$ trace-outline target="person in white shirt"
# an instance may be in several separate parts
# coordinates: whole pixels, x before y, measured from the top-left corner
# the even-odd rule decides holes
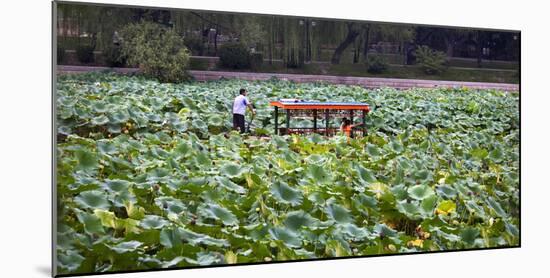
[[[254,115],[255,111],[252,105],[246,97],[247,93],[246,89],[241,88],[239,92],[240,93],[235,99],[233,105],[233,129],[240,129],[240,132],[243,133],[245,132],[245,114],[246,108],[247,106]]]

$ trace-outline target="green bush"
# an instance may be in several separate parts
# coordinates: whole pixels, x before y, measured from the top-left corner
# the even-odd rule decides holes
[[[220,64],[222,67],[234,69],[243,69],[250,68],[250,53],[248,49],[244,44],[238,43],[228,43],[221,46],[219,50]]]
[[[427,46],[421,46],[415,50],[415,55],[416,53],[417,64],[419,64],[424,72],[428,74],[439,74],[445,71],[448,66],[448,62],[445,53],[440,51],[436,51],[432,49]]]
[[[56,59],[58,64],[59,64],[64,60],[65,54],[65,48],[62,48],[64,47],[58,45],[57,48],[57,55]]]
[[[94,62],[94,51],[95,47],[90,45],[79,45],[76,49],[76,53],[78,61],[85,64]]]
[[[251,53],[250,58],[250,67],[253,69],[257,69],[261,68],[263,61],[263,54],[260,52],[254,52],[256,53]]]
[[[367,70],[369,73],[378,74],[382,73],[388,70],[388,65],[389,65],[385,58],[380,55],[370,55],[369,57],[368,55],[367,66]]]
[[[190,79],[186,71],[189,64],[189,52],[184,44],[184,40],[172,29],[166,28],[159,24],[150,22],[142,21],[144,22],[130,24],[123,28],[121,33],[123,38],[122,45],[122,53],[128,57],[128,64],[139,65],[141,71],[144,75],[156,78],[162,82],[180,82]]]
[[[184,43],[185,45],[190,51],[193,55],[202,55],[205,47],[201,37],[187,37],[184,39]]]
[[[189,61],[189,69],[196,70],[208,70],[209,66],[209,62],[207,59],[195,58],[191,57]]]
[[[121,67],[125,65],[126,65],[127,59],[126,55],[123,54],[120,46],[114,45],[109,45],[105,47],[106,48],[102,51],[104,59],[107,65],[111,67]]]

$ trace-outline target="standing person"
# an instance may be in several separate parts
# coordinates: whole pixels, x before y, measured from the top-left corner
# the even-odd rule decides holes
[[[348,143],[349,143],[351,136],[352,129],[357,126],[363,125],[361,124],[352,124],[350,119],[344,118],[343,119],[342,124],[340,128],[343,133],[348,136]]]
[[[240,93],[235,99],[233,105],[233,128],[235,129],[239,128],[241,133],[245,133],[245,114],[246,108],[247,106],[254,115],[255,111],[252,105],[249,101],[246,96],[248,92],[242,87],[239,92]]]

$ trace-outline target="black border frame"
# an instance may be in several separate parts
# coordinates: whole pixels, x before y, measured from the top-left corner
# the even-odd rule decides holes
[[[521,175],[522,171],[521,164],[521,140],[522,136],[521,111],[521,51],[522,45],[521,30],[475,27],[414,23],[379,21],[322,17],[256,13],[246,12],[207,10],[187,8],[182,8],[150,6],[118,4],[56,0],[51,0],[51,15],[51,71],[51,81],[52,86],[51,105],[52,110],[51,119],[52,142],[51,151],[52,156],[51,163],[52,174],[51,179],[52,216],[51,253],[51,277],[67,277],[134,273],[161,271],[184,270],[209,268],[234,267],[255,265],[278,264],[348,259],[358,259],[376,257],[383,257],[447,253],[471,251],[484,251],[504,249],[514,249],[522,247],[521,226],[521,190],[522,184]],[[281,16],[295,18],[303,18],[323,20],[365,22],[369,22],[378,24],[409,25],[441,28],[472,29],[485,31],[513,32],[518,33],[519,47],[518,71],[519,75],[518,90],[519,136],[519,168],[518,172],[519,184],[519,207],[518,229],[519,233],[519,244],[515,246],[505,246],[482,248],[471,248],[456,250],[423,251],[419,252],[354,256],[335,257],[265,262],[249,262],[245,263],[182,267],[136,270],[62,274],[57,274],[57,256],[56,252],[57,238],[57,174],[56,169],[57,155],[56,105],[57,69],[57,4],[87,5],[126,8],[136,8],[160,10],[170,10],[204,12],[231,14],[263,16]]]

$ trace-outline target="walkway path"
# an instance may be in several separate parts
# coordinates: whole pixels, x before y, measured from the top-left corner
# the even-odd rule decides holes
[[[416,87],[423,88],[450,87],[466,87],[476,89],[497,89],[505,91],[519,91],[519,84],[495,83],[473,82],[429,80],[405,79],[367,77],[351,77],[341,76],[319,75],[292,74],[270,73],[240,72],[212,71],[199,71],[191,70],[190,73],[197,81],[217,80],[221,78],[237,78],[247,80],[266,80],[275,77],[285,80],[291,80],[297,82],[316,82],[321,81],[336,84],[356,85],[369,88],[390,87],[404,89]],[[134,68],[119,68],[97,67],[73,66],[58,66],[57,71],[62,74],[67,73],[73,73],[110,70],[121,73],[131,73],[136,72],[140,69]]]

